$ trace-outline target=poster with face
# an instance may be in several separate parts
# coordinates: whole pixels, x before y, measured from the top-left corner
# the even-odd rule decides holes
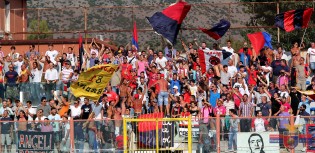
[[[251,132],[241,132],[237,133],[237,153],[279,153],[279,148],[280,150],[279,143],[280,142],[276,142],[273,140],[271,140],[275,138],[273,136],[280,134],[277,132],[263,132],[259,133]]]

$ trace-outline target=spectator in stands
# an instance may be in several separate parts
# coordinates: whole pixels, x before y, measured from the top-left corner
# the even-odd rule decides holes
[[[59,53],[58,51],[53,49],[54,45],[53,47],[53,44],[49,44],[48,47],[48,49],[45,54],[46,57],[49,57],[49,60],[54,64],[52,65],[56,65],[57,64],[56,59],[58,57]]]
[[[51,108],[51,112],[49,116],[48,115],[48,119],[51,121],[50,125],[51,124],[53,129],[52,131],[54,132],[53,139],[54,144],[59,152],[60,148],[61,134],[60,126],[60,122],[62,119],[58,113],[57,115],[57,109],[53,107]]]
[[[53,97],[53,93],[56,89],[56,83],[58,79],[58,73],[56,69],[54,69],[54,67],[53,63],[50,63],[49,65],[49,69],[47,69],[45,73],[46,87],[46,94],[48,99],[54,98]]]
[[[239,122],[240,122],[238,118],[237,113],[235,109],[230,109],[229,112],[230,117],[231,115],[230,122],[229,137],[228,146],[228,150],[233,152],[233,150],[237,150],[237,132],[240,131],[240,127]]]
[[[45,118],[43,122],[41,124],[41,132],[52,132],[53,131],[53,127],[50,123],[48,118]]]
[[[241,116],[239,117],[252,117],[253,113],[253,104],[251,102],[251,95],[249,98],[247,94],[244,94],[242,100],[241,105],[240,103],[239,113],[237,113]],[[250,132],[250,127],[251,119],[241,119],[240,122],[240,128],[241,132]]]
[[[1,124],[1,143],[3,151],[8,153],[11,152],[12,144],[11,146],[13,135],[13,122],[9,122],[13,120],[9,117],[9,112],[8,110],[4,110],[2,116],[1,120],[0,118]]]
[[[4,83],[5,81],[6,91],[6,98],[17,99],[19,98],[17,98],[18,88],[18,73],[15,71],[14,70],[13,64],[10,64],[9,67],[9,71],[5,73],[5,79]]]
[[[264,118],[262,118],[263,114],[262,111],[258,110],[260,111],[257,111],[257,117],[253,119],[251,125],[253,133],[254,132],[265,132],[267,128],[268,124],[268,121]]]

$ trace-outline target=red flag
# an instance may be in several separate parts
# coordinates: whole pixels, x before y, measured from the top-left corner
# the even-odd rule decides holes
[[[258,55],[260,50],[264,47],[265,41],[264,34],[263,36],[262,32],[255,32],[257,33],[247,34],[247,35],[252,45],[254,50],[255,50],[257,55]]]

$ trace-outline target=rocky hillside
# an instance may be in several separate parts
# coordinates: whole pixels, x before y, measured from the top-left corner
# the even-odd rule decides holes
[[[151,29],[150,25],[146,22],[145,16],[150,16],[154,13],[161,10],[171,3],[175,3],[175,0],[90,0],[77,0],[73,1],[67,0],[33,0],[27,1],[28,9],[28,22],[37,19],[37,8],[47,8],[39,10],[40,20],[47,20],[50,31],[58,32],[59,31],[83,31],[85,27],[84,22],[84,12],[87,11],[87,27],[88,31],[97,31],[106,30],[109,32],[101,32],[89,33],[89,37],[95,37],[98,35],[104,35],[104,37],[112,40],[118,44],[126,44],[131,41],[133,21],[136,21],[138,29]],[[233,27],[245,26],[252,16],[248,14],[247,7],[237,4],[228,5],[229,2],[237,2],[237,0],[220,0],[220,5],[217,0],[185,0],[193,5],[187,17],[184,21],[182,27],[183,29],[179,35],[179,38],[182,38],[187,41],[190,41],[196,38],[211,42],[213,40],[198,30],[184,30],[187,29],[196,29],[200,27],[209,28],[218,21],[223,18],[229,20]],[[139,38],[140,48],[146,48],[147,45],[156,46],[160,46],[161,38],[152,31],[139,31],[138,34]],[[243,30],[235,30],[231,29],[221,41],[228,39],[241,39],[240,34]],[[77,38],[77,33],[59,33],[52,36],[55,38]]]

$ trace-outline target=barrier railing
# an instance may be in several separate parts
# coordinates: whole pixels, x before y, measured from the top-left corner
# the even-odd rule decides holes
[[[15,152],[61,152],[144,152],[176,151],[181,152],[222,152],[229,151],[246,152],[262,150],[266,153],[271,152],[275,153],[280,152],[294,152],[300,150],[305,150],[309,152],[314,152],[315,136],[315,124],[313,124],[315,117],[311,116],[306,117],[304,116],[297,117],[288,115],[284,116],[260,117],[231,117],[227,116],[223,117],[197,118],[192,117],[184,118],[124,118],[121,120],[103,119],[75,120],[65,117],[59,118],[53,115],[48,117],[50,120],[40,117],[36,119],[25,120],[24,117],[17,118],[3,116],[0,120],[0,138],[2,141],[0,152],[4,153]]]

